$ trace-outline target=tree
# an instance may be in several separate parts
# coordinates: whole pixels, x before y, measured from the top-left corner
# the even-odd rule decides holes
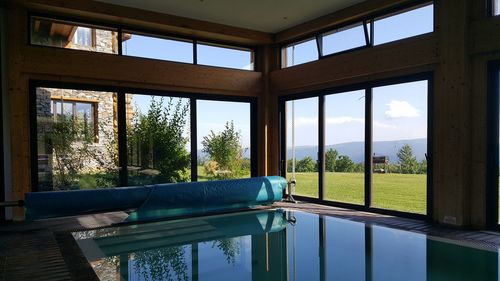
[[[287,172],[291,173],[292,172],[293,160],[294,159],[288,159],[287,162]]]
[[[419,163],[419,167],[418,172],[420,174],[426,174],[427,172],[427,161],[428,160],[424,159]]]
[[[336,162],[335,169],[336,172],[352,172],[355,166],[354,162],[347,156],[345,155],[340,155],[337,160]]]
[[[353,171],[359,173],[363,173],[365,169],[365,166],[363,162],[362,162],[355,164]]]
[[[296,172],[315,172],[316,162],[309,156],[306,157],[296,162]]]
[[[208,135],[204,137],[202,143],[203,147],[202,151],[208,154],[210,158],[210,160],[216,162],[217,168],[212,171],[207,171],[215,177],[221,179],[236,178],[243,174],[242,165],[242,159],[245,151],[242,147],[241,142],[241,133],[235,130],[233,121],[226,123],[223,131],[217,134],[212,131]]]
[[[152,97],[147,114],[137,114],[134,118],[133,123],[128,135],[130,153],[134,153],[138,149],[140,156],[140,164],[142,169],[152,168],[158,170],[157,180],[161,182],[182,182],[188,180],[187,170],[190,165],[190,156],[186,148],[188,139],[183,136],[187,119],[188,104],[183,104],[183,101],[179,99],[175,106],[173,98],[169,98],[169,102],[165,105],[163,97],[158,100]]]
[[[328,172],[334,172],[335,170],[335,166],[338,155],[338,151],[330,148],[326,153],[325,156],[325,170]]]
[[[56,190],[73,189],[78,188],[78,184],[81,171],[84,167],[87,159],[94,157],[95,153],[92,147],[94,139],[89,127],[79,120],[75,120],[70,116],[58,115],[55,122],[51,122],[45,126],[50,128],[47,134],[47,142],[50,143],[55,161],[54,167],[55,171],[53,176],[54,184],[53,188]]]
[[[414,174],[417,172],[418,168],[418,163],[416,159],[417,158],[413,156],[413,152],[411,147],[407,144],[405,144],[399,151],[397,154],[398,160],[398,165],[399,163],[401,173],[406,174]]]

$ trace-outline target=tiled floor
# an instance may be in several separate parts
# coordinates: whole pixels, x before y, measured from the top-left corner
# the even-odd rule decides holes
[[[95,280],[95,275],[69,234],[70,231],[104,227],[123,221],[128,215],[123,212],[108,213],[47,220],[28,223],[7,223],[0,226],[0,280]],[[306,203],[293,204],[289,203],[278,203],[273,206],[279,208],[287,208],[342,218],[366,223],[386,226],[453,240],[459,243],[474,245],[482,248],[495,249],[500,248],[500,233],[484,231],[468,231],[448,228],[432,225],[421,221],[325,206]]]

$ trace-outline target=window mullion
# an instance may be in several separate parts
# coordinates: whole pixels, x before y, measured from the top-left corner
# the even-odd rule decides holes
[[[119,170],[119,181],[121,186],[128,186],[128,174],[127,167],[128,163],[127,146],[127,126],[126,122],[127,118],[126,113],[126,94],[122,91],[117,92],[117,106],[118,110],[117,114],[118,120],[118,148]]]
[[[365,179],[364,181],[365,185],[364,189],[365,199],[365,207],[369,208],[372,204],[372,198],[371,194],[372,188],[372,152],[373,148],[372,141],[372,123],[373,119],[372,94],[372,88],[370,87],[365,89],[365,172]]]

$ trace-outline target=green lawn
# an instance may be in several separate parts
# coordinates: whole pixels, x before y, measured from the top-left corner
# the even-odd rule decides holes
[[[402,211],[425,214],[426,210],[426,175],[402,174],[374,174],[372,184],[372,206],[380,208]],[[325,199],[335,201],[358,204],[363,204],[364,200],[364,173],[342,173],[326,172],[325,185],[326,190]],[[297,184],[295,194],[305,196],[318,198],[318,173],[296,173]]]
[[[373,207],[417,213],[425,214],[426,210],[426,175],[400,174],[373,174],[373,180],[372,203]],[[350,203],[362,205],[364,201],[364,173],[341,173],[327,172],[325,180],[326,193],[325,200]],[[296,185],[295,194],[314,198],[318,197],[318,173],[296,173],[297,187]],[[79,189],[91,189],[97,187],[101,187],[97,178],[106,178],[113,183],[112,175],[101,174],[93,175],[82,175],[79,184]],[[203,166],[198,166],[198,181],[205,181],[211,179],[205,173]],[[118,182],[117,175],[114,181]],[[243,177],[249,177],[249,174]]]

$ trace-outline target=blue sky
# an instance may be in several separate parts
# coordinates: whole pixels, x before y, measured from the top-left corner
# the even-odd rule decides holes
[[[421,138],[426,137],[427,125],[427,81],[375,88],[373,94],[373,141]],[[364,140],[364,91],[357,91],[326,96],[326,145]],[[250,147],[250,106],[246,103],[205,101],[199,100],[198,105],[198,145],[201,149],[201,139],[212,130],[217,132],[223,129],[226,122],[233,120],[236,128],[242,133],[243,147]],[[425,7],[394,16],[375,21],[374,45],[377,45],[403,38],[433,31],[433,5]],[[128,55],[189,63],[193,62],[191,43],[166,39],[154,38],[133,34],[131,38],[123,43],[123,54]],[[296,100],[295,114],[296,124],[296,145],[317,145],[318,140],[317,119],[317,98]],[[252,69],[250,53],[233,49],[223,49],[198,43],[198,64],[244,69]],[[353,26],[340,32],[324,35],[323,48],[325,54],[337,52],[364,45],[364,32],[362,26]],[[288,54],[288,64],[298,64],[318,59],[316,43],[314,39],[295,46],[293,56]],[[151,96],[134,95],[133,102],[141,112],[146,112]],[[291,110],[288,109],[288,131],[290,136],[291,128]],[[287,146],[292,144],[289,136]]]
[[[425,138],[427,134],[427,80],[381,87],[373,88],[373,141],[387,141],[404,139]],[[365,104],[364,95],[364,90],[327,95],[325,100],[326,116],[325,122],[326,130],[325,141],[327,145],[350,142],[364,141]],[[313,98],[295,100],[295,146],[318,145],[318,98]],[[292,101],[288,101],[287,106],[287,146],[291,146],[292,112]]]

